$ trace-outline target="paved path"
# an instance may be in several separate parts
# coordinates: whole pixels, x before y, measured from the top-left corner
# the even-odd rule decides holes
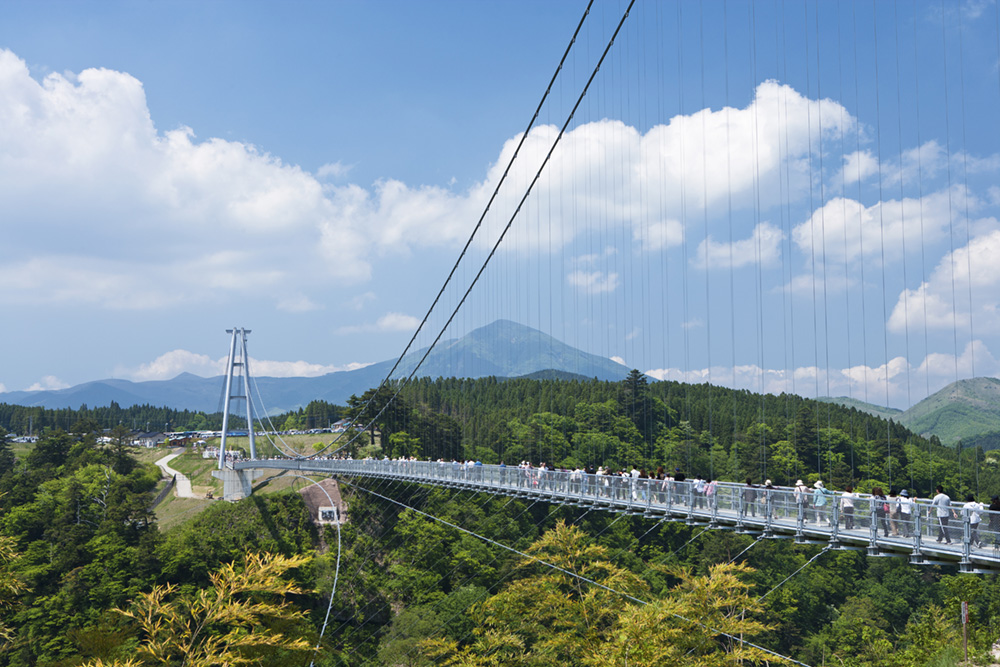
[[[175,496],[183,498],[192,498],[196,496],[192,491],[190,479],[185,475],[174,469],[169,466],[169,462],[181,455],[184,450],[176,450],[176,452],[156,461],[156,465],[159,466],[167,477],[176,476],[175,489]]]

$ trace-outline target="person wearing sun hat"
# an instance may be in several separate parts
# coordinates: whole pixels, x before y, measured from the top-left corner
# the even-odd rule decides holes
[[[826,515],[828,511],[827,504],[827,497],[831,493],[826,489],[822,480],[818,480],[814,483],[813,504],[816,516],[816,522],[820,524],[825,517],[832,527],[832,519]]]
[[[803,521],[807,521],[806,506],[808,500],[809,494],[808,488],[800,478],[796,482],[793,493],[799,516],[801,516]]]

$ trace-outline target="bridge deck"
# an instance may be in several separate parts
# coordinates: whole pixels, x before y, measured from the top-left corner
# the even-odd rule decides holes
[[[841,505],[842,493],[830,492],[824,506],[815,506],[812,492],[803,497],[786,488],[768,490],[757,486],[751,494],[745,485],[717,482],[712,493],[698,493],[692,481],[678,482],[486,465],[411,461],[313,459],[240,461],[233,466],[238,470],[269,468],[335,475],[365,476],[457,488],[644,515],[649,518],[685,522],[776,538],[790,538],[802,543],[825,543],[840,549],[865,549],[870,556],[906,556],[914,564],[958,564],[965,572],[1000,571],[1000,538],[993,513],[983,510],[977,532],[968,512],[955,502],[943,532],[952,542],[936,541],[942,528],[935,509],[927,500],[914,501],[910,516],[887,514],[883,520],[880,510],[883,501],[864,496],[853,498],[854,513],[845,512]]]

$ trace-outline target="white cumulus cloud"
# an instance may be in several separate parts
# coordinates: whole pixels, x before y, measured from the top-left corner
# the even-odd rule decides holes
[[[134,368],[122,367],[116,369],[116,376],[138,381],[168,380],[186,372],[203,377],[212,377],[225,374],[228,356],[214,359],[206,355],[178,349],[166,353],[149,362]],[[343,366],[318,364],[304,361],[285,361],[263,360],[250,357],[250,367],[252,375],[258,377],[315,377],[335,372],[354,370],[365,367],[368,363],[350,363]]]
[[[785,234],[776,226],[768,222],[762,222],[755,227],[750,238],[733,241],[732,243],[718,242],[709,237],[701,241],[691,263],[698,268],[739,268],[752,265],[773,266],[781,257],[781,244]]]
[[[68,388],[70,386],[55,376],[49,375],[42,378],[42,379],[28,387],[26,391],[35,391],[56,390]]]
[[[567,278],[567,282],[581,291],[588,294],[598,294],[612,292],[618,288],[619,284],[619,275],[615,272],[591,271],[576,270],[568,274]]]
[[[341,326],[335,332],[341,334],[374,333],[397,332],[414,332],[420,323],[420,318],[400,313],[390,312],[381,317],[374,323]]]
[[[4,203],[4,243],[0,250],[0,304],[82,302],[109,309],[144,309],[191,304],[222,295],[260,298],[289,313],[314,310],[321,287],[369,281],[382,256],[410,256],[421,248],[455,247],[467,238],[514,151],[518,136],[507,141],[481,181],[464,190],[383,179],[370,186],[320,182],[347,178],[351,168],[333,159],[311,174],[249,143],[197,136],[193,128],[158,129],[150,113],[143,84],[128,73],[96,68],[34,80],[26,63],[9,50],[0,50],[0,198]],[[855,121],[836,101],[810,99],[784,84],[765,80],[745,108],[708,109],[674,117],[642,133],[620,121],[605,119],[580,124],[566,134],[536,189],[537,200],[564,202],[544,212],[529,205],[503,248],[556,251],[578,236],[613,225],[627,228],[637,248],[649,250],[678,246],[684,238],[685,217],[722,202],[744,209],[802,195],[810,185],[802,166],[816,155],[822,140],[855,129]],[[491,209],[479,247],[491,246],[558,132],[555,126],[537,126],[526,139],[508,183]],[[615,289],[613,277],[578,276],[574,280],[595,290]]]
[[[910,328],[949,329],[957,328],[961,331],[973,330],[977,333],[1000,333],[1000,236],[1000,228],[975,237],[968,244],[949,253],[939,262],[927,281],[916,288],[904,290],[895,305],[887,323],[889,330],[898,333]]]
[[[879,167],[877,158],[868,150],[858,151],[843,156],[844,165],[836,181],[841,181],[846,185],[850,185],[865,180],[878,173]]]
[[[887,405],[904,409],[908,407],[907,399],[915,403],[925,397],[929,388],[930,394],[937,391],[958,379],[972,376],[974,355],[976,376],[993,376],[1000,372],[1000,365],[983,342],[978,340],[968,344],[959,356],[946,353],[930,353],[920,363],[911,364],[903,357],[894,357],[886,363],[875,366],[858,365],[847,368],[825,368],[805,366],[788,369],[763,368],[755,364],[692,369],[664,368],[646,370],[646,374],[657,379],[694,383],[710,382],[717,385],[778,395],[784,392],[797,394],[807,397],[828,396],[849,396],[878,405]]]
[[[961,186],[928,194],[921,199],[908,198],[880,202],[867,206],[856,200],[840,197],[833,198],[814,212],[809,219],[793,228],[792,239],[798,248],[808,256],[814,254],[818,257],[823,252],[828,263],[843,263],[884,256],[887,262],[901,259],[905,240],[909,249],[918,250],[922,244],[931,245],[945,238],[951,222],[964,215],[966,207],[974,211],[980,203]]]

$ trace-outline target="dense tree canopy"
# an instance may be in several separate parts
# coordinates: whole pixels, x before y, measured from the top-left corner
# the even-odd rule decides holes
[[[217,502],[167,533],[161,532],[150,507],[160,471],[134,461],[123,441],[125,419],[106,421],[103,412],[85,409],[56,415],[34,413],[43,435],[35,445],[16,444],[0,432],[0,665],[49,666],[183,664],[175,644],[188,632],[170,615],[231,614],[197,633],[233,665],[242,660],[281,665],[314,643],[326,613],[326,592],[338,581],[329,627],[316,658],[316,665],[545,664],[751,664],[768,658],[731,634],[810,664],[880,667],[958,662],[959,603],[970,602],[972,651],[979,657],[1000,634],[1000,581],[994,576],[960,575],[951,567],[915,567],[904,561],[769,540],[579,507],[553,507],[541,502],[377,480],[342,479],[341,492],[348,505],[339,573],[331,533],[313,525],[301,496],[293,492],[252,496],[237,504]],[[856,410],[789,396],[759,396],[710,386],[652,382],[634,372],[621,382],[534,380],[418,380],[403,390],[396,402],[379,406],[367,454],[432,458],[548,462],[560,467],[593,465],[663,467],[724,479],[769,476],[780,484],[798,477],[824,478],[830,486],[905,486],[925,495],[938,482],[957,494],[999,492],[996,462],[974,448],[946,448]],[[316,424],[342,414],[336,406],[319,402],[284,418]],[[292,563],[259,589],[236,587],[266,563]],[[246,638],[251,630],[275,639],[257,645]],[[349,410],[359,414],[367,398],[355,397]],[[240,609],[263,611],[254,619]]]

